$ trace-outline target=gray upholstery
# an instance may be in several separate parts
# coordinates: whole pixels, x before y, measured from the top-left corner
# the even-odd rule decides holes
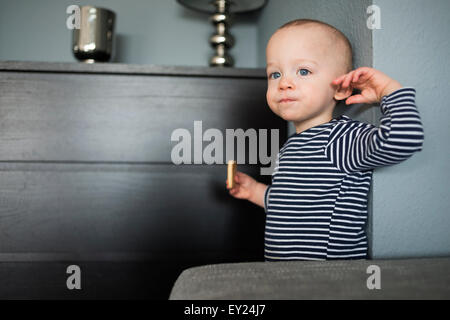
[[[450,299],[450,257],[439,258],[404,259],[388,260],[350,260],[313,262],[309,261],[263,262],[232,263],[200,266],[184,270],[177,279],[172,289],[169,299],[173,300],[184,299],[190,300],[203,299],[351,299]],[[369,290],[367,286],[367,280],[373,273],[366,273],[369,265],[377,265],[380,269],[381,288]]]

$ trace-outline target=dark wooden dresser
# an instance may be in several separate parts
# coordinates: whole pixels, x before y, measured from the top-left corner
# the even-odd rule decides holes
[[[250,202],[232,198],[225,187],[226,164],[172,164],[170,151],[177,143],[170,140],[174,129],[185,128],[194,134],[194,121],[202,121],[203,132],[210,128],[219,129],[225,137],[225,129],[280,129],[280,148],[286,139],[287,123],[271,112],[265,101],[266,82],[264,69],[221,69],[202,67],[172,67],[143,65],[19,62],[0,62],[0,298],[41,299],[167,299],[172,285],[181,271],[192,266],[215,263],[263,260],[264,210]],[[69,265],[78,265],[81,271],[81,290],[67,288],[66,281],[71,274],[66,273]],[[271,181],[268,175],[260,176],[260,163],[253,165],[240,165],[238,169],[267,184]]]

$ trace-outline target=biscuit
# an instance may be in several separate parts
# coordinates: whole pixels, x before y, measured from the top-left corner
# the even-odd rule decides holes
[[[236,168],[237,166],[236,161],[232,160],[230,160],[228,161],[227,172],[227,185],[229,189],[230,189],[234,188],[235,182],[234,177],[236,172]]]

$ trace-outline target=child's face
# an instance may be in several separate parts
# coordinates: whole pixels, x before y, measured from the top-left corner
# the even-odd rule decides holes
[[[331,43],[331,39],[324,30],[316,27],[295,26],[278,30],[270,39],[266,49],[268,82],[267,101],[272,111],[287,121],[293,121],[294,125],[304,122],[313,121],[325,115],[331,116],[335,103],[334,96],[336,91],[331,82],[342,73],[341,69],[336,62]]]

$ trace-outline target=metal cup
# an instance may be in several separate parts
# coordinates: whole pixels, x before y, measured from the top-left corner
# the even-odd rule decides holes
[[[80,29],[73,29],[72,40],[72,50],[75,57],[79,60],[87,63],[102,62],[106,62],[111,59],[113,52],[113,44],[115,17],[115,13],[109,9],[92,7],[93,6],[82,6],[80,9]]]

